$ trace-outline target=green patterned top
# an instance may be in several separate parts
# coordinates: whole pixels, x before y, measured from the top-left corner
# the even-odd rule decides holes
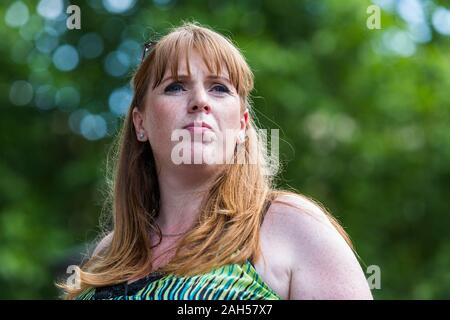
[[[262,279],[256,271],[250,260],[246,260],[244,264],[229,264],[214,269],[210,272],[193,276],[182,277],[171,274],[165,274],[158,272],[154,272],[143,278],[130,284],[124,283],[106,287],[92,288],[85,290],[75,299],[80,300],[134,300],[281,300],[282,298],[269,287]]]

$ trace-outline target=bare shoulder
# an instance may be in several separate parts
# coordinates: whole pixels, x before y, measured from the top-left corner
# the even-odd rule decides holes
[[[302,195],[288,194],[284,194],[276,197],[272,202],[267,212],[268,216],[276,217],[276,223],[280,223],[283,228],[290,228],[298,234],[299,228],[305,227],[309,229],[311,226],[305,223],[313,223],[332,230],[335,230],[327,215],[321,207],[310,199]]]
[[[344,238],[336,228],[323,208],[318,204],[305,196],[292,194],[283,194],[274,199],[266,214],[265,223],[272,234],[285,243],[284,250],[290,255],[286,262],[289,266],[290,277],[289,286],[289,299],[373,299],[363,271],[353,251]]]

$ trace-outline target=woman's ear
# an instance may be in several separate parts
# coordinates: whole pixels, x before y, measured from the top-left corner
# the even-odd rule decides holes
[[[132,113],[132,118],[136,134],[137,134],[137,140],[140,141],[146,141],[147,139],[145,130],[143,126],[144,122],[144,115],[139,111],[137,107],[134,107]]]
[[[249,112],[248,108],[246,108],[242,115],[241,120],[241,129],[245,129],[247,126],[249,119]]]
[[[245,142],[246,134],[246,130],[249,120],[249,113],[248,108],[246,108],[241,117],[240,122],[240,129],[238,137],[238,143],[240,143],[240,144]]]

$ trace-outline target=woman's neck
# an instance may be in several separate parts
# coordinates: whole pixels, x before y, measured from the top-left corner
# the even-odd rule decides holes
[[[194,225],[200,214],[200,207],[217,175],[217,174],[206,173],[198,168],[187,168],[182,173],[181,170],[170,170],[170,172],[162,172],[158,175],[160,192],[160,211],[156,220],[162,232],[166,234],[172,234],[184,232]]]

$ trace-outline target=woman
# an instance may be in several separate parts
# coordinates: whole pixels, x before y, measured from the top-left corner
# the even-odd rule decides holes
[[[64,285],[68,298],[87,299],[371,299],[371,294],[364,275],[352,250],[348,237],[336,221],[319,205],[304,196],[292,192],[276,190],[273,184],[273,169],[251,115],[250,93],[253,88],[253,74],[239,50],[225,37],[196,23],[185,23],[146,48],[148,52],[133,77],[134,97],[119,138],[114,180],[111,189],[113,228],[100,242],[89,260],[78,270],[79,287]]]

